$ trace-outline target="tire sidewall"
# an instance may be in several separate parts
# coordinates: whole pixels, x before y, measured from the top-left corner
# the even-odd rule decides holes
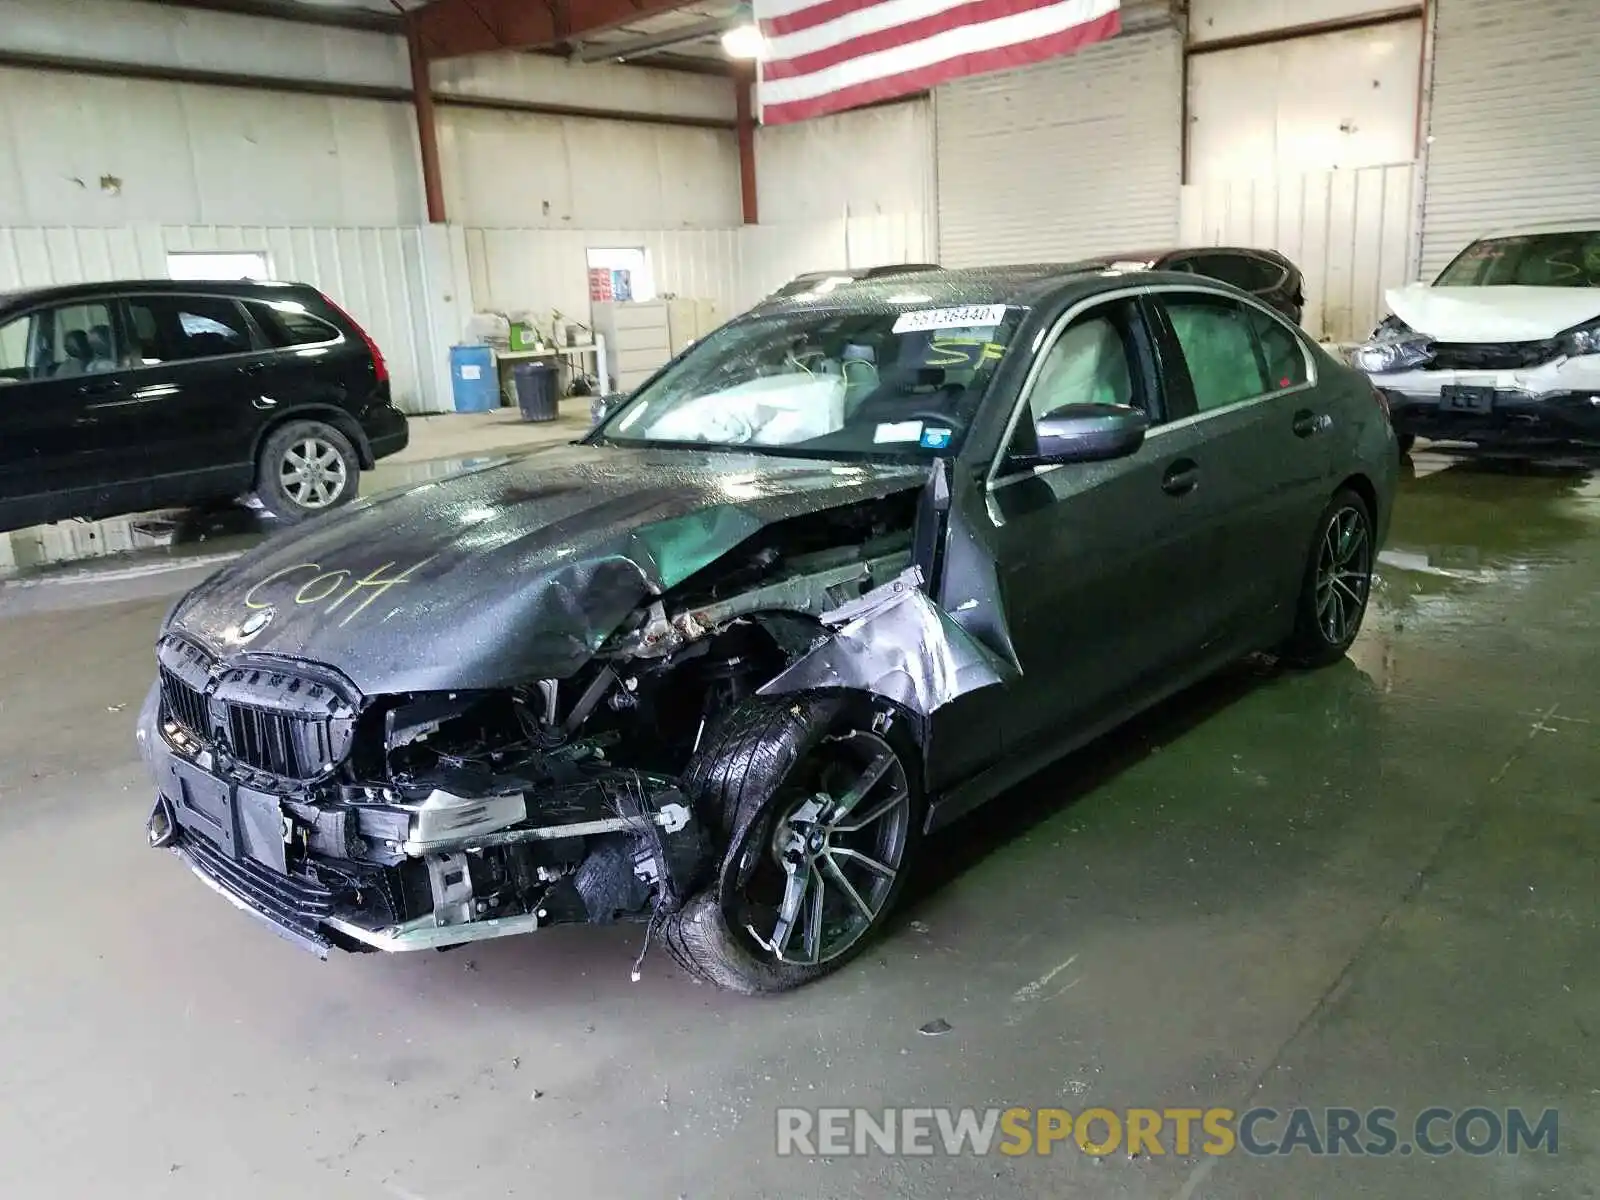
[[[1346,487],[1336,493],[1318,518],[1309,550],[1303,583],[1297,602],[1296,629],[1288,657],[1311,665],[1321,665],[1342,659],[1359,635],[1369,607],[1377,554],[1373,515],[1370,504],[1357,492]],[[1322,543],[1336,514],[1348,508],[1354,508],[1362,515],[1368,543],[1367,579],[1360,613],[1348,638],[1337,644],[1327,640],[1318,617],[1316,591],[1319,560]]]
[[[255,495],[269,513],[284,523],[298,523],[335,510],[353,500],[359,491],[360,461],[348,437],[334,426],[316,420],[292,420],[274,429],[264,441],[258,459]],[[344,487],[339,496],[329,504],[318,508],[307,508],[297,503],[284,489],[280,475],[281,464],[285,455],[294,444],[307,439],[323,440],[340,455],[346,470]]]
[[[764,793],[745,797],[734,817],[733,834],[711,887],[689,902],[681,916],[687,921],[716,927],[716,939],[727,975],[715,981],[753,995],[789,991],[842,968],[877,939],[898,903],[920,847],[926,810],[921,781],[920,749],[909,719],[894,712],[886,729],[876,727],[885,706],[860,693],[813,693],[788,699],[807,720],[806,727],[786,745],[776,748],[787,760]],[[899,868],[873,924],[846,950],[822,963],[804,964],[775,961],[756,946],[746,930],[730,927],[728,902],[738,884],[738,861],[751,833],[766,825],[785,781],[800,762],[819,749],[825,739],[853,730],[870,731],[883,738],[900,760],[910,794],[910,810],[906,841]]]

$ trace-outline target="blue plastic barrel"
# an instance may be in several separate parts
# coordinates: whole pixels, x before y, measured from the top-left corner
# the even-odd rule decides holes
[[[493,351],[488,345],[456,345],[451,348],[451,373],[454,407],[456,412],[480,412],[489,411],[499,406],[499,387]]]

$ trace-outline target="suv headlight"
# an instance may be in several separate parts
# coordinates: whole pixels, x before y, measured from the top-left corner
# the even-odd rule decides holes
[[[1384,374],[1423,365],[1434,358],[1435,351],[1431,339],[1412,330],[1396,317],[1390,316],[1379,325],[1370,339],[1350,353],[1352,365],[1367,374]]]
[[[1600,354],[1600,321],[1567,332],[1561,339],[1561,348],[1563,353],[1570,357],[1577,357]]]

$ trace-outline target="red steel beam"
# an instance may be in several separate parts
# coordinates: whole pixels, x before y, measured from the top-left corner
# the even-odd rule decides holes
[[[412,99],[418,130],[420,155],[428,220],[433,224],[444,223],[447,217],[433,97],[427,61],[415,28],[410,27],[407,38],[413,89]]]
[[[655,13],[683,7],[687,0],[434,0],[410,13],[409,18],[420,37],[428,60],[505,50],[525,50],[557,45]]]
[[[755,127],[752,92],[755,85],[754,71],[746,64],[740,63],[733,70],[736,95],[736,124],[740,172],[743,224],[756,225],[759,221]]]

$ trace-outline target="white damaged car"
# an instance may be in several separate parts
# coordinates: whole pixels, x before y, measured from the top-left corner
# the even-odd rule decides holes
[[[1500,446],[1600,443],[1600,221],[1595,228],[1560,227],[1495,235],[1472,243],[1431,284],[1419,283],[1387,292],[1390,314],[1350,358],[1387,396],[1403,450],[1417,437]]]

